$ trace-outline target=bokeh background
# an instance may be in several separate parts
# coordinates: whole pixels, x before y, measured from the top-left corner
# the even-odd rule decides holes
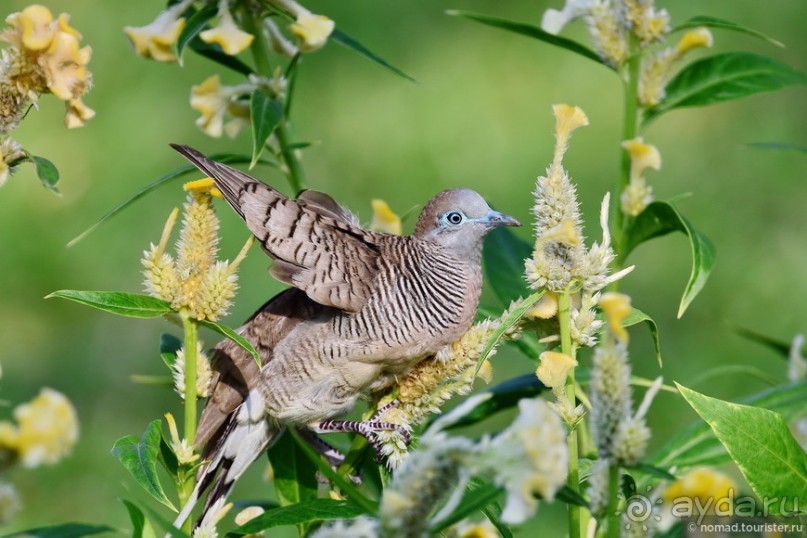
[[[159,235],[168,212],[185,199],[177,181],[147,196],[71,249],[64,245],[111,207],[153,179],[183,164],[167,143],[188,143],[206,152],[250,150],[248,131],[233,139],[210,139],[194,126],[196,114],[188,105],[190,87],[222,69],[189,53],[183,68],[136,58],[122,32],[122,26],[148,24],[164,5],[160,2],[47,1],[54,13],[66,11],[93,50],[94,87],[85,100],[98,114],[83,130],[67,131],[62,125],[62,104],[46,95],[14,135],[30,152],[52,159],[62,173],[60,198],[45,190],[25,166],[0,191],[0,345],[2,418],[45,386],[64,392],[77,405],[82,436],[72,455],[57,466],[28,470],[16,468],[4,477],[18,486],[25,507],[6,531],[68,521],[129,525],[119,497],[141,498],[137,488],[109,451],[116,438],[142,432],[147,424],[167,411],[181,412],[177,396],[166,388],[133,384],[131,374],[164,374],[157,350],[160,332],[179,331],[162,320],[133,321],[43,296],[62,288],[141,292],[140,255]],[[551,104],[561,102],[583,106],[592,124],[576,133],[565,163],[577,185],[590,237],[599,238],[596,215],[602,195],[616,184],[621,116],[621,83],[610,71],[560,49],[443,14],[449,8],[469,9],[538,24],[544,8],[561,6],[561,1],[373,0],[311,1],[305,5],[334,19],[341,28],[419,81],[413,85],[334,43],[304,59],[293,113],[297,140],[315,143],[303,155],[310,186],[330,193],[369,221],[371,197],[384,198],[400,214],[420,205],[438,190],[461,185],[479,190],[497,207],[529,223],[533,181],[549,164],[553,144]],[[691,192],[677,203],[684,214],[716,243],[719,259],[709,283],[681,321],[676,319],[678,300],[689,273],[690,251],[684,236],[668,236],[643,246],[631,257],[637,268],[623,283],[638,307],[653,316],[660,326],[665,367],[658,368],[646,330],[633,329],[632,356],[637,374],[679,381],[712,396],[734,399],[769,386],[762,378],[736,373],[703,378],[711,369],[734,364],[751,366],[782,382],[787,364],[772,352],[735,335],[736,324],[785,340],[807,329],[807,221],[806,154],[800,151],[760,149],[751,143],[807,144],[805,90],[794,88],[711,107],[674,111],[653,124],[644,136],[662,151],[663,170],[647,174],[659,200]],[[666,3],[675,24],[697,14],[726,18],[765,32],[788,45],[782,50],[747,35],[715,30],[715,51],[746,50],[766,54],[807,72],[807,41],[803,33],[807,4],[792,1],[688,0]],[[241,290],[228,322],[235,326],[281,287],[266,273],[267,259],[255,248],[241,270]],[[696,417],[679,398],[662,392],[649,416],[655,448]],[[232,258],[247,236],[241,222],[222,205],[223,258]],[[533,370],[533,364],[506,348],[495,358],[495,382]],[[262,483],[259,463],[235,496],[266,496],[272,488]],[[559,516],[557,508],[545,507],[518,535],[531,537],[538,522]],[[255,173],[288,193],[287,185],[275,170],[258,168]],[[0,13],[20,11],[28,2],[2,0]],[[574,26],[567,35],[584,38],[582,27]],[[224,82],[240,83],[238,76],[223,72]],[[528,238],[529,226],[517,232]]]

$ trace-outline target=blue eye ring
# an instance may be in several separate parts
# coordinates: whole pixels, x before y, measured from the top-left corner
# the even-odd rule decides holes
[[[458,225],[465,221],[465,216],[460,212],[456,211],[448,212],[444,217],[445,222],[452,225]]]

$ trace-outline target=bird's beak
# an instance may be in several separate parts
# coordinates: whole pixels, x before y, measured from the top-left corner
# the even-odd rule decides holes
[[[504,226],[513,226],[518,227],[522,225],[516,218],[496,211],[490,211],[483,219],[487,224],[489,226],[493,228]]]

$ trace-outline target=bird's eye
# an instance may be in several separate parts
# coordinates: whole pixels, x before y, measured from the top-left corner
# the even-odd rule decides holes
[[[447,222],[453,225],[457,225],[463,222],[463,217],[462,213],[454,211],[447,214],[445,218]]]

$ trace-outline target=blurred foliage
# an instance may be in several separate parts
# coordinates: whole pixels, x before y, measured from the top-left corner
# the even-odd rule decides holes
[[[53,12],[69,11],[93,51],[94,88],[85,100],[98,114],[86,128],[68,134],[61,124],[61,104],[44,101],[15,134],[26,148],[53,161],[61,173],[60,198],[43,189],[32,167],[22,168],[0,191],[0,327],[3,401],[29,400],[44,384],[67,394],[77,407],[83,433],[73,455],[58,466],[11,474],[26,505],[13,522],[16,529],[73,520],[128,526],[127,510],[115,499],[125,493],[126,472],[109,452],[115,439],[144,429],[150,417],[178,410],[175,396],[163,387],[131,383],[130,374],[160,374],[159,333],[179,330],[163,321],[134,322],[63,302],[43,301],[46,294],[61,288],[142,291],[139,259],[173,207],[183,201],[178,182],[162,187],[70,249],[64,245],[122,199],[182,163],[167,143],[187,143],[208,153],[238,151],[250,146],[248,131],[233,140],[208,138],[194,126],[195,112],[188,107],[189,89],[219,70],[203,58],[187,55],[184,68],[136,59],[122,32],[123,26],[146,24],[160,8],[161,2],[49,1]],[[619,158],[618,80],[599,65],[521,37],[492,30],[443,14],[449,8],[485,12],[504,18],[538,23],[542,11],[559,3],[420,0],[395,3],[353,0],[338,2],[309,1],[311,10],[328,13],[343,30],[416,79],[413,84],[334,44],[304,59],[294,112],[298,141],[313,143],[303,153],[310,187],[330,193],[369,221],[371,197],[386,199],[397,213],[404,213],[441,189],[461,185],[477,189],[498,208],[528,223],[533,183],[552,153],[550,103],[565,102],[584,106],[593,125],[578,136],[565,162],[579,188],[586,222],[595,223],[600,198],[614,184]],[[705,391],[692,383],[708,365],[749,364],[783,379],[787,365],[771,351],[734,335],[734,324],[786,341],[807,327],[807,313],[792,300],[807,296],[805,237],[807,192],[802,183],[806,155],[789,147],[807,147],[804,91],[796,88],[708,108],[675,110],[645,133],[663,151],[663,169],[653,187],[659,200],[687,191],[695,194],[677,203],[720,250],[710,284],[681,320],[676,320],[676,307],[690,267],[683,235],[646,244],[631,257],[637,268],[621,285],[660,326],[665,379]],[[807,72],[807,45],[802,31],[807,4],[722,0],[709,3],[709,14],[751,26],[785,43],[781,50],[751,36],[715,30],[715,50],[744,50],[766,54]],[[266,259],[256,248],[241,267],[241,291],[227,324],[235,326],[282,286],[266,274]],[[648,417],[655,447],[696,417],[681,399],[662,394]],[[766,388],[758,378],[733,375],[709,380],[708,394],[730,399]],[[643,329],[634,331],[633,362],[636,375],[652,378],[660,374],[651,339]],[[222,211],[223,257],[233,257],[247,235],[236,215]],[[533,366],[503,349],[494,362],[495,380],[505,380]],[[267,496],[258,472],[250,472],[237,488],[235,497]],[[700,13],[701,1],[676,1],[674,25]],[[285,181],[276,170],[259,166],[255,173],[288,193]],[[3,13],[22,9],[28,2],[3,1]],[[543,523],[553,510],[562,518],[563,507],[543,507]],[[201,337],[210,345],[219,337],[207,331]],[[517,535],[530,536],[529,523]]]

